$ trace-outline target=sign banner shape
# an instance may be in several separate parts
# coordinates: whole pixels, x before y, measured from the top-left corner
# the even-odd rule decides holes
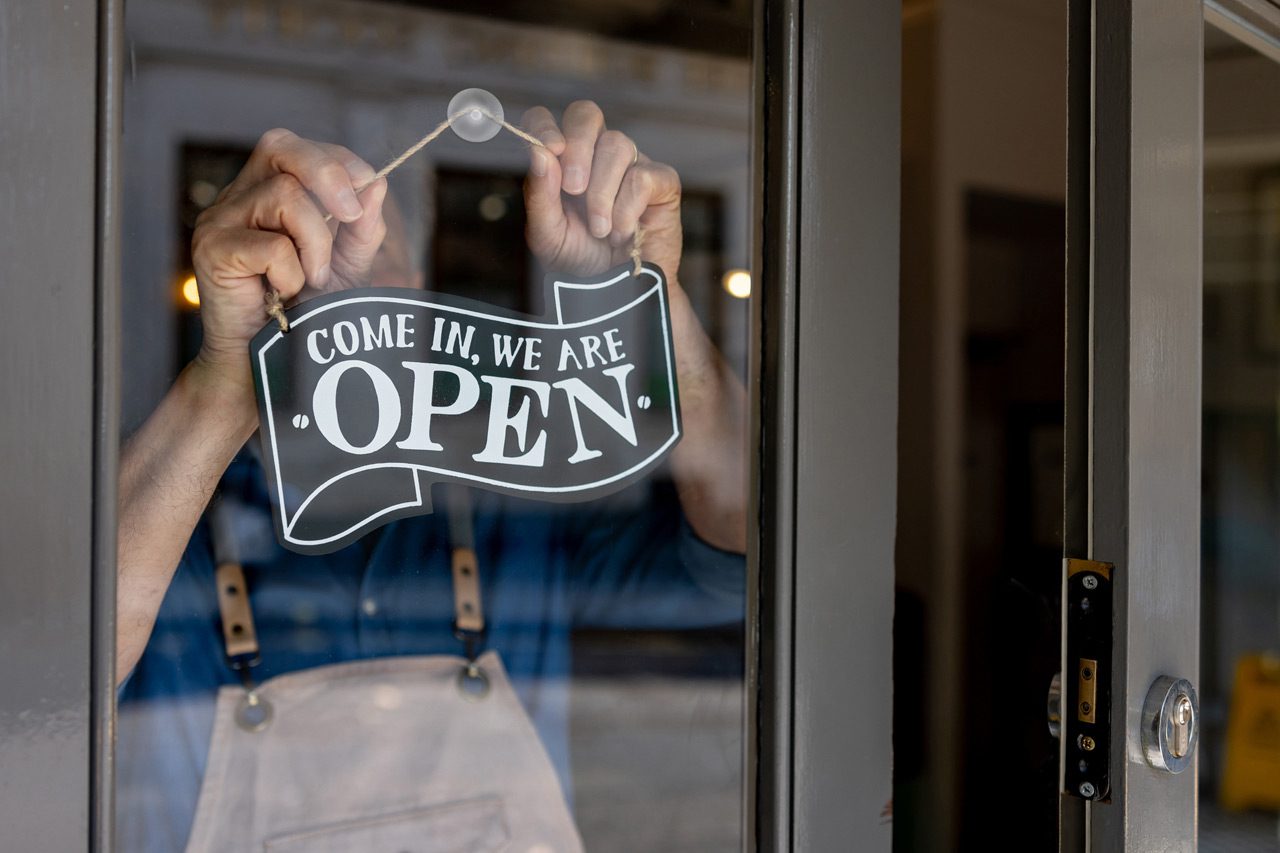
[[[431,513],[430,486],[436,482],[457,482],[512,495],[563,502],[592,500],[623,488],[651,471],[681,438],[675,362],[665,279],[658,266],[645,263],[637,276],[627,264],[592,280],[550,279],[548,318],[530,318],[463,298],[398,288],[367,288],[322,296],[289,309],[287,334],[272,323],[257,334],[250,345],[261,423],[261,438],[278,539],[285,548],[301,553],[326,554],[399,517]]]

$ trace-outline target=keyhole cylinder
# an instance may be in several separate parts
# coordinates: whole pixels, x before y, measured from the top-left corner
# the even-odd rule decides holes
[[[1189,753],[1193,716],[1193,707],[1190,697],[1181,693],[1176,697],[1172,714],[1173,730],[1173,735],[1170,742],[1170,751],[1175,758],[1183,758]]]
[[[1154,681],[1144,702],[1141,720],[1141,739],[1144,756],[1151,767],[1176,774],[1185,770],[1193,763],[1198,737],[1198,702],[1195,690],[1189,680],[1162,675]]]

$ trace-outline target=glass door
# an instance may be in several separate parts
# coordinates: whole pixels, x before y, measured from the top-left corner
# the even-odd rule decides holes
[[[1277,283],[1275,244],[1280,237],[1280,198],[1275,187],[1280,165],[1280,63],[1280,15],[1273,10],[1268,18],[1243,18],[1224,4],[1206,10],[1204,105],[1204,301],[1201,676],[1204,723],[1200,766],[1200,848],[1206,851],[1273,850],[1280,841],[1280,733],[1272,722],[1280,718],[1280,557],[1275,548],[1276,520],[1277,350],[1270,344],[1279,323],[1271,295]]]
[[[1067,555],[1068,565],[1064,580],[1062,836],[1065,849],[1186,850],[1273,850],[1277,842],[1277,666],[1275,522],[1275,434],[1274,281],[1276,130],[1280,11],[1273,3],[1130,3],[1091,9],[1083,2],[1072,9],[1072,162],[1068,308]],[[1111,644],[1095,642],[1082,602],[1105,591],[1113,610]],[[1110,738],[1104,786],[1096,781],[1095,730]],[[1084,702],[1096,696],[1095,720],[1085,721]],[[1086,692],[1085,666],[1103,681]],[[1091,642],[1106,658],[1077,653]]]
[[[1200,606],[1201,151],[1202,147],[1203,11],[1199,0],[1172,3],[1137,1],[1112,4],[1072,3],[1070,15],[1066,465],[1061,726],[1061,837],[1064,850],[1195,850]]]
[[[124,256],[122,378],[115,839],[121,851],[402,848],[434,836],[478,849],[732,850],[743,846],[748,506],[748,357],[751,340],[752,54],[755,17],[751,3],[696,4],[651,15],[615,2],[531,17],[519,3],[211,3],[152,0],[128,4],[124,24],[132,58],[124,90],[124,230],[138,236]],[[263,295],[283,304],[284,322],[268,313]]]
[[[5,682],[29,688],[5,703],[3,787],[1,846],[27,850],[682,849],[889,849],[891,812],[890,691],[895,462],[899,5],[881,0],[584,4],[531,11],[525,3],[203,0],[68,3],[63,17],[21,19],[30,45],[77,45],[76,58],[48,72],[78,123],[52,143],[33,115],[17,138],[61,161],[11,173],[30,197],[80,208],[62,219],[65,253],[23,230],[34,215],[4,208],[4,226],[27,241],[5,256],[13,274],[3,313],[14,351],[35,351],[47,369],[6,373],[6,393],[31,402],[26,424],[6,422],[6,440],[40,437],[5,498],[6,591],[34,615],[5,627]],[[76,295],[56,331],[74,344],[51,347],[46,300],[22,293]],[[53,505],[67,508],[65,536],[46,531]]]

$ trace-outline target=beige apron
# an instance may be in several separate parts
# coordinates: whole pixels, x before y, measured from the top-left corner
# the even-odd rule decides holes
[[[228,656],[245,677],[245,686],[224,686],[219,690],[207,764],[187,853],[453,853],[491,851],[522,853],[574,853],[583,849],[552,765],[494,650],[468,660],[484,627],[468,508],[465,527],[451,523],[456,626],[460,637],[468,640],[468,657],[418,656],[357,661],[281,675],[256,686],[246,674],[258,651],[241,568],[218,546],[218,592]],[[215,518],[215,541],[224,540]]]

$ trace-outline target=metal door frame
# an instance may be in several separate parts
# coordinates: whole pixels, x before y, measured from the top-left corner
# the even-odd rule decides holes
[[[1264,0],[1070,0],[1069,102],[1066,554],[1116,563],[1115,657],[1112,681],[1112,803],[1086,803],[1064,795],[1061,825],[1062,850],[1195,850],[1197,826],[1197,762],[1178,777],[1151,768],[1142,757],[1140,718],[1148,686],[1162,674],[1198,681],[1200,641],[1200,482],[1204,24],[1209,23],[1272,59],[1280,60],[1280,7]]]
[[[896,502],[898,238],[901,7],[897,0],[756,0],[756,86],[754,259],[761,295],[753,304],[752,496],[759,513],[759,538],[750,544],[744,836],[749,850],[843,849],[853,837],[866,850],[890,848],[893,560]],[[0,797],[0,844],[30,851],[111,850],[113,804],[115,545],[120,346],[119,305],[123,35],[123,0],[75,0],[53,5],[21,1],[5,6],[6,74],[0,76],[7,146],[26,159],[2,164],[18,204],[0,204],[5,282],[0,331],[13,358],[0,375],[7,401],[4,433],[14,448],[0,493],[0,536],[10,560],[0,578],[8,602],[23,602],[22,618],[0,621],[0,678],[7,686],[0,708]]]
[[[748,836],[759,850],[842,850],[856,838],[857,850],[891,849],[892,747],[892,625],[896,515],[901,67],[901,4],[896,0],[763,0],[756,45],[757,128],[754,162],[760,177],[754,264],[764,287],[753,307],[754,418],[751,446],[759,452],[752,492],[760,511],[759,537],[748,556],[758,579],[748,618],[758,633],[748,684],[750,733],[756,732],[746,814],[754,801],[757,811]]]
[[[0,8],[0,30],[5,36],[0,89],[4,143],[0,156],[6,191],[0,197],[0,267],[4,283],[0,321],[4,368],[0,370],[1,428],[6,439],[5,476],[0,479],[0,549],[5,557],[0,588],[8,608],[0,634],[0,820],[5,848],[54,851],[96,847],[110,834],[111,706],[114,698],[111,636],[114,586],[114,536],[116,417],[115,323],[119,240],[114,160],[119,132],[118,43],[105,37],[118,32],[118,0],[69,0],[63,3],[16,2]]]
[[[1197,814],[1196,766],[1177,776],[1153,769],[1142,758],[1140,719],[1147,690],[1160,674],[1199,680],[1200,389],[1202,288],[1203,0],[1070,0],[1069,101],[1066,555],[1115,563],[1114,655],[1111,678],[1111,802],[1087,803],[1064,794],[1061,829],[1063,850],[1194,851]]]

